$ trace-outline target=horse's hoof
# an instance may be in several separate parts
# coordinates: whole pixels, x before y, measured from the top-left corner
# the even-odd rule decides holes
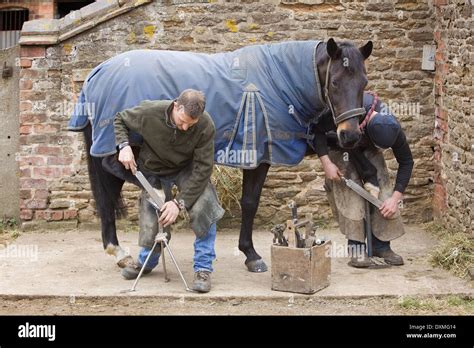
[[[245,263],[248,269],[248,271],[252,272],[261,273],[266,272],[268,269],[267,265],[265,263],[262,259],[256,259],[258,260],[246,261]]]
[[[132,266],[134,265],[134,261],[132,257],[129,255],[127,255],[127,256],[123,258],[118,261],[117,260],[117,264],[120,268],[124,268],[128,266]]]

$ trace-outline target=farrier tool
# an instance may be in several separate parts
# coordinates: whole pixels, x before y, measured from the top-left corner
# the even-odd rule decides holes
[[[289,200],[288,206],[291,210],[292,220],[287,220],[287,224],[279,224],[270,229],[274,236],[273,243],[280,246],[288,246],[294,248],[311,248],[312,246],[322,244],[323,240],[316,238],[315,232],[316,228],[312,220],[312,214],[306,214],[305,219],[301,220],[298,219],[297,206],[293,200]],[[304,227],[306,228],[304,234],[297,229]],[[282,233],[287,232],[287,237]]]
[[[165,282],[169,281],[166,270],[166,267],[164,253],[165,246],[185,286],[186,291],[195,292],[188,285],[180,269],[168,243],[166,234],[163,230],[163,226],[160,224],[158,224],[158,232],[155,238],[154,244],[151,250],[154,250],[158,243],[161,243],[161,249],[163,261],[163,265],[165,276]],[[159,196],[145,177],[140,171],[137,171],[135,175],[149,196],[148,202],[153,206],[156,212],[158,218],[160,217],[161,209],[164,203],[163,199]],[[144,270],[153,252],[150,252],[141,268],[140,272],[135,281],[130,291],[136,291],[136,286],[143,273]]]
[[[373,264],[370,268],[384,268],[391,266],[385,263],[385,262],[374,260],[373,256],[372,243],[372,232],[370,220],[370,203],[379,209],[382,206],[383,202],[371,194],[366,190],[351,179],[348,179],[342,176],[341,178],[344,183],[351,189],[365,200],[365,207],[364,228],[366,233],[367,241],[367,253]]]

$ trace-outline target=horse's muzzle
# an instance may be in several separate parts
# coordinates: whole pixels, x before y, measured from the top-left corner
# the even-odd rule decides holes
[[[360,132],[341,130],[338,135],[340,145],[342,148],[351,149],[355,147],[360,140],[361,138],[361,134]]]

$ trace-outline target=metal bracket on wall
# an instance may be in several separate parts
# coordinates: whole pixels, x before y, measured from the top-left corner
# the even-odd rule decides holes
[[[5,78],[12,77],[13,73],[12,67],[7,67],[7,66],[6,62],[4,62],[2,70],[2,78]]]

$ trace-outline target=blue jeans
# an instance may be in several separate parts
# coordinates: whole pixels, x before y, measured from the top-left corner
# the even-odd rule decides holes
[[[210,227],[208,233],[202,238],[196,238],[194,245],[194,264],[193,266],[194,272],[203,271],[213,272],[212,263],[216,256],[214,247],[216,236],[216,225],[214,222]],[[154,269],[159,263],[160,252],[153,252],[146,266],[146,269]],[[138,262],[141,266],[144,264],[147,257],[151,250],[150,248],[142,247],[139,253]]]

